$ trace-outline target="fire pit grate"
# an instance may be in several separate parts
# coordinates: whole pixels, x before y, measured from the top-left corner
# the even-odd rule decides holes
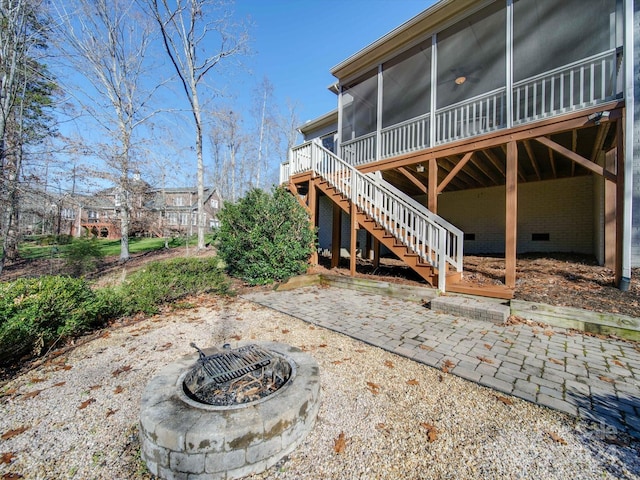
[[[198,361],[201,365],[203,370],[209,377],[209,382],[221,383],[228,382],[261,368],[265,367],[270,364],[274,357],[271,353],[254,344],[247,345],[227,352],[213,354],[208,356],[193,343],[189,344],[198,351],[200,356]]]

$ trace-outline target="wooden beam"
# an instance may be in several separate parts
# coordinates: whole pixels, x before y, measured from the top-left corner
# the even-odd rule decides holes
[[[350,276],[354,277],[356,273],[357,257],[357,230],[358,226],[357,219],[357,206],[352,202],[350,206]]]
[[[476,168],[491,181],[496,185],[500,185],[502,183],[500,178],[496,176],[482,165],[482,164],[478,162],[478,157],[477,155],[471,160],[471,164]]]
[[[484,149],[486,150],[482,150],[482,154],[488,158],[491,163],[499,172],[502,176],[506,176],[506,170],[502,164],[502,163],[498,157],[490,150],[488,149]]]
[[[616,176],[602,167],[565,147],[557,143],[546,137],[537,137],[535,140],[575,162],[587,169],[612,181],[616,181]]]
[[[534,155],[533,152],[531,145],[529,140],[524,140],[523,143],[528,156],[538,180],[542,180],[539,167]]]
[[[401,173],[424,194],[427,194],[427,187],[415,176],[405,167],[401,167],[396,169]]]
[[[438,185],[438,168],[437,159],[431,159],[428,166],[429,168],[429,175],[428,179],[429,183],[428,192],[428,209],[433,212],[437,214],[437,207]]]
[[[507,143],[507,153],[506,196],[506,219],[505,223],[506,227],[505,236],[505,284],[507,288],[515,288],[516,280],[517,231],[518,184],[518,153],[516,141]]]
[[[472,157],[474,152],[469,152],[464,155],[462,159],[458,161],[454,167],[440,184],[437,188],[437,193],[441,193],[451,181]]]
[[[616,182],[616,239],[615,260],[614,277],[616,286],[620,285],[622,278],[623,272],[622,268],[623,256],[624,220],[625,185],[625,142],[624,135],[625,115],[630,113],[624,108],[622,118],[616,122],[616,143],[617,157]]]
[[[603,149],[605,140],[609,131],[611,124],[610,122],[600,123],[596,136],[592,150],[590,158],[592,162],[597,163],[598,153]]]
[[[617,204],[617,185],[612,182],[604,182],[604,266],[615,271],[616,259],[617,233]],[[614,172],[617,167],[617,150],[614,148],[605,153],[605,168]]]
[[[553,178],[556,179],[557,177],[556,165],[555,161],[554,152],[551,148],[548,148],[549,160],[553,174]]]
[[[448,183],[462,189],[469,188],[474,188],[478,186],[477,182],[466,172],[463,169],[456,172],[455,177],[451,179]],[[456,156],[451,156],[449,157],[443,157],[439,159],[441,168],[445,171],[447,176],[453,171],[461,160]],[[470,155],[474,155],[472,151]],[[444,188],[448,186],[446,184]]]
[[[318,212],[317,193],[315,183],[314,181],[309,181],[309,190],[308,194],[309,208],[310,221],[311,225],[314,229],[319,225],[317,225],[318,217]],[[310,265],[318,265],[318,253],[315,247],[310,258]]]
[[[335,268],[339,265],[341,245],[341,233],[342,223],[341,219],[342,211],[340,207],[337,203],[333,203],[332,222],[332,239],[331,268]]]
[[[379,268],[380,262],[380,241],[376,238],[374,236],[373,243],[373,251],[374,255],[373,260],[373,266],[375,269]]]
[[[572,132],[572,146],[571,150],[574,152],[578,151],[577,150],[577,131],[575,128]],[[571,176],[575,176],[575,172],[576,162],[572,162],[571,165]]]
[[[529,124],[507,129],[499,130],[487,134],[458,141],[407,154],[360,166],[357,168],[364,173],[380,170],[396,169],[401,166],[405,166],[421,162],[425,162],[432,158],[440,158],[453,155],[465,154],[470,151],[482,150],[505,144],[511,141],[519,141],[571,130],[592,126],[593,122],[587,118],[590,114],[606,110],[610,110],[609,122],[621,118],[624,102],[617,101],[599,105],[595,107]]]

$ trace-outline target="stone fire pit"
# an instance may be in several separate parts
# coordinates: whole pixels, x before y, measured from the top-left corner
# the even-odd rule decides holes
[[[284,363],[287,376],[278,389],[260,398],[246,396],[255,391],[256,387],[245,389],[240,395],[242,403],[219,405],[204,403],[191,391],[203,381],[199,369],[203,368],[203,355],[189,355],[165,367],[148,384],[142,396],[140,418],[140,436],[143,458],[152,474],[166,480],[217,479],[233,479],[260,472],[272,466],[298,446],[314,425],[319,407],[320,382],[318,365],[312,357],[296,348],[285,344],[263,342],[255,346],[273,355],[274,363]],[[246,376],[250,379],[260,373],[278,377],[266,366]]]

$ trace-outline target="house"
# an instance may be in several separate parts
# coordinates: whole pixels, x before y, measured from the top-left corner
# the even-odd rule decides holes
[[[153,213],[153,218],[151,231],[158,236],[166,236],[190,234],[197,232],[197,188],[185,187],[181,188],[169,188],[152,190],[152,199],[146,204],[146,208]],[[204,225],[211,229],[219,226],[218,213],[222,206],[222,200],[217,190],[207,186],[204,190]]]
[[[281,179],[308,209],[319,232],[320,248],[330,250],[333,265],[337,265],[341,247],[348,250],[353,275],[358,252],[379,261],[381,246],[395,254],[435,287],[444,290],[511,298],[516,282],[516,254],[530,252],[573,252],[595,255],[601,263],[614,269],[619,287],[628,288],[632,266],[640,266],[640,194],[640,179],[632,177],[634,170],[640,168],[638,78],[639,1],[623,0],[442,0],[330,69],[337,81],[328,88],[337,94],[337,109],[301,126],[305,142],[293,148],[281,169]],[[504,287],[481,289],[463,283],[463,253],[503,254],[505,258]]]

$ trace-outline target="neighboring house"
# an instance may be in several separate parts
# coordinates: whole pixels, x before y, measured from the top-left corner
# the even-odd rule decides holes
[[[434,286],[447,290],[510,298],[516,283],[515,254],[530,252],[572,252],[595,255],[601,263],[614,269],[621,288],[628,287],[632,265],[640,265],[640,202],[640,177],[633,178],[633,171],[640,168],[637,60],[640,25],[638,1],[628,0],[442,0],[332,68],[337,82],[329,88],[337,94],[337,109],[299,128],[306,142],[292,149],[287,162],[281,166],[281,178],[308,208],[319,231],[320,248],[329,250],[336,266],[342,247],[350,253],[352,274],[358,252],[378,260],[381,246],[394,253]],[[463,252],[505,255],[505,286],[481,290],[461,283]]]
[[[153,190],[151,200],[144,206],[153,213],[153,232],[158,236],[184,235],[197,232],[197,188],[167,188]],[[212,188],[204,188],[204,225],[208,228],[215,228],[219,226],[217,215],[222,206],[222,199],[216,190]]]

